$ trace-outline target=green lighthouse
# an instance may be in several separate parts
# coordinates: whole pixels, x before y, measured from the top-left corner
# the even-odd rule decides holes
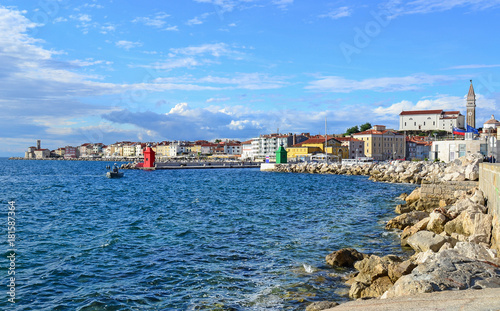
[[[281,144],[281,145],[276,151],[276,163],[278,164],[282,164],[287,163],[287,152],[283,146],[283,144]]]

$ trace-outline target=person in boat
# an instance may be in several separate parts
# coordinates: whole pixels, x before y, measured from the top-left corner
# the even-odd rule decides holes
[[[115,163],[113,167],[113,171],[114,173],[118,173],[118,167],[116,163]]]

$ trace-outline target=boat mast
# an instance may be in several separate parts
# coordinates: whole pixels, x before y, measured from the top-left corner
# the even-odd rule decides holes
[[[326,162],[324,163],[328,163],[328,159],[327,144],[328,139],[327,134],[327,119],[325,116],[325,160]]]

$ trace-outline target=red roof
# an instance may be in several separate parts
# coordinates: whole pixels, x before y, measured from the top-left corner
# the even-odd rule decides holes
[[[403,111],[399,114],[402,115],[412,115],[429,114],[439,114],[443,113],[443,110],[417,110],[415,111]]]
[[[341,141],[361,141],[361,140],[351,137],[337,137],[334,139]]]
[[[443,114],[460,114],[460,111],[443,111]]]

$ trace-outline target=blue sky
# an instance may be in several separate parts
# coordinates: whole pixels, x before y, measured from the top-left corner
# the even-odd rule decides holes
[[[398,129],[400,111],[413,109],[440,109],[465,111],[465,98],[472,78],[477,96],[477,123],[482,124],[496,111],[500,97],[500,40],[497,33],[500,26],[500,0],[463,0],[365,1],[237,0],[133,1],[5,0],[0,3],[0,156],[20,155],[38,139],[48,148],[92,142],[186,140],[229,138],[244,140],[275,131],[324,133],[324,118],[328,119],[328,133],[343,133],[347,127],[368,122]]]

